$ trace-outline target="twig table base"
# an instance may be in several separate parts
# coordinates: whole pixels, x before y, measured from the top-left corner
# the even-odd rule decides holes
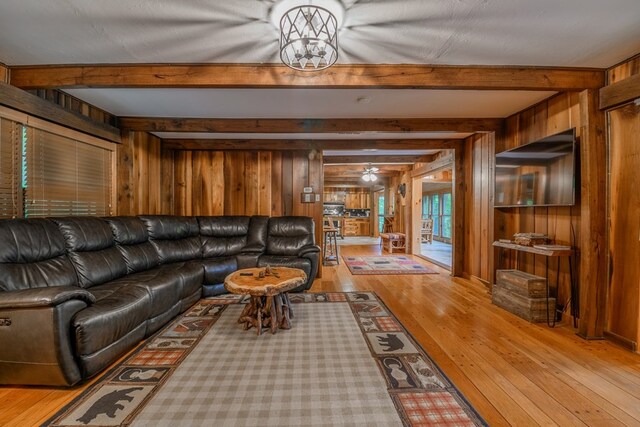
[[[306,282],[306,274],[299,269],[284,267],[273,267],[267,271],[263,268],[252,268],[239,270],[229,275],[225,280],[225,288],[232,293],[250,296],[250,300],[244,308],[238,320],[243,326],[245,330],[255,327],[259,336],[264,328],[269,328],[273,334],[279,329],[290,329],[293,316],[290,300],[286,292]]]

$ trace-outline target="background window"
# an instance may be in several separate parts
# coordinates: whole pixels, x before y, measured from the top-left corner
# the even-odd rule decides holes
[[[25,180],[25,203],[24,212],[26,217],[53,216],[76,216],[83,215],[106,216],[111,215],[112,185],[111,171],[112,151],[74,139],[38,129],[29,128],[25,136],[26,150],[24,154],[26,163]]]

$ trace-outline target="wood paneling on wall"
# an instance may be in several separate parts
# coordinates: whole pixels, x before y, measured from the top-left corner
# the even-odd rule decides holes
[[[173,154],[174,163],[173,176],[173,183],[175,190],[172,212],[178,215],[268,215],[272,216],[291,215],[309,216],[314,218],[316,225],[316,242],[322,242],[322,199],[323,195],[322,156],[316,152],[300,151],[185,151],[175,150]],[[320,194],[320,201],[312,203],[301,203],[301,196],[304,187],[312,187],[315,194]]]
[[[609,273],[610,277],[608,321],[607,330],[637,344],[639,342],[640,302],[640,243],[638,239],[640,233],[640,194],[636,186],[640,183],[640,144],[637,139],[640,132],[640,106],[631,103],[610,112],[610,169],[611,167],[609,194]]]
[[[564,93],[555,96],[506,119],[503,133],[496,136],[494,145],[489,139],[489,135],[471,137],[466,140],[467,168],[468,176],[473,177],[467,187],[467,252],[465,256],[465,273],[492,282],[494,269],[489,258],[481,255],[494,239],[512,239],[513,234],[519,232],[547,233],[555,244],[570,245],[577,247],[580,245],[580,196],[576,193],[576,205],[572,207],[535,207],[494,209],[491,197],[491,190],[495,160],[495,153],[522,145],[567,129],[575,127],[580,132],[581,123],[580,112],[580,101],[578,93]],[[570,298],[570,272],[567,260],[563,258],[558,269],[555,260],[550,260],[549,271],[550,284],[558,283],[558,297],[560,303],[565,304]],[[546,257],[523,253],[519,255],[519,269],[541,276],[546,274]],[[515,252],[503,251],[502,269],[515,265]],[[489,218],[493,209],[494,218],[494,231],[493,236],[485,229],[489,226],[483,222],[483,218]],[[499,268],[497,252],[492,251],[495,256],[495,268]]]
[[[465,164],[465,175],[471,178],[465,186],[465,217],[464,221],[465,245],[463,268],[464,274],[471,278],[478,279],[486,284],[492,283],[493,272],[490,267],[490,255],[493,251],[491,246],[493,239],[490,222],[493,221],[493,204],[491,187],[493,183],[493,175],[494,161],[493,157],[495,142],[495,134],[475,134],[465,140],[464,150]]]
[[[122,141],[117,150],[117,215],[166,214],[173,214],[173,181],[164,177],[173,175],[173,156],[169,153],[163,152],[160,139],[148,133],[130,131],[132,132],[123,132]]]
[[[118,127],[118,122],[117,117],[105,111],[59,90],[55,89],[40,89],[27,91],[34,95],[53,103],[65,109],[82,115],[90,118],[96,121]]]
[[[638,216],[640,209],[640,197],[636,187],[640,179],[640,144],[637,139],[640,132],[640,106],[630,103],[608,112],[609,130],[609,141],[610,177],[608,193],[609,197],[609,275],[607,332],[619,339],[628,347],[637,349],[637,345],[640,340],[640,266],[638,262],[640,255],[640,220]],[[617,66],[608,71],[608,83],[617,83],[629,77],[640,74],[640,55],[624,63]]]
[[[4,83],[8,83],[9,81],[9,69],[4,64],[0,64],[0,82]]]
[[[607,81],[608,85],[622,81],[629,77],[640,74],[640,55],[638,55],[618,65],[613,67],[607,71]]]

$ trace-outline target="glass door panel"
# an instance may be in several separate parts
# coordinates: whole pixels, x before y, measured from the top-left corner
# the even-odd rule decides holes
[[[384,195],[379,195],[378,198],[378,230],[379,232],[383,232],[384,217],[385,213],[384,206]]]
[[[445,239],[451,239],[452,235],[452,223],[451,219],[452,207],[452,193],[444,193],[442,196],[442,212],[441,217],[442,231],[440,236]]]
[[[433,236],[440,236],[440,214],[439,216],[440,208],[440,194],[433,194],[431,197],[431,215],[434,221],[433,226]]]

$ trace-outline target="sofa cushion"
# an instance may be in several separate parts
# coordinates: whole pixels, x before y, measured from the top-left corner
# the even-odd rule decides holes
[[[147,270],[159,265],[159,258],[156,250],[149,240],[148,232],[145,224],[140,218],[134,217],[110,217],[104,218],[110,226],[118,249],[121,253],[127,267],[127,273],[133,273]]]
[[[199,230],[202,247],[202,253],[204,258],[235,255],[241,252],[246,245],[249,232],[250,217],[246,216],[210,216],[206,217],[198,217]]]
[[[198,223],[195,217],[187,217],[165,216],[158,215],[156,216],[141,216],[140,219],[145,223],[150,239],[158,254],[160,263],[165,264],[181,261],[187,261],[201,258],[201,252]]]
[[[313,219],[309,217],[295,216],[290,216],[286,217],[273,217],[269,219],[268,224],[267,250],[265,254],[273,255],[296,256],[303,246],[314,244],[314,226]]]
[[[117,341],[144,323],[150,317],[151,301],[148,290],[143,287],[126,283],[112,283],[91,287],[88,291],[95,296],[96,302],[78,313],[72,321],[72,328],[74,335],[76,353],[80,356],[89,355],[102,349]]]
[[[225,278],[230,274],[238,270],[238,266],[236,257],[219,257],[215,258],[209,258],[202,261],[204,268],[204,285],[212,285],[224,283]]]
[[[141,287],[147,290],[150,300],[149,317],[153,318],[167,311],[180,300],[180,296],[182,291],[182,279],[179,274],[161,270],[159,268],[131,274],[129,274],[108,284],[114,286],[136,286]]]
[[[108,282],[123,276],[128,272],[124,259],[116,247],[112,232],[107,222],[95,217],[67,217],[51,219],[57,224],[65,239],[68,254],[77,272],[79,285],[84,288],[88,288]]]
[[[77,286],[77,277],[74,269],[66,254],[64,238],[56,224],[46,219],[8,219],[0,221],[0,290],[8,291],[51,286]]]

